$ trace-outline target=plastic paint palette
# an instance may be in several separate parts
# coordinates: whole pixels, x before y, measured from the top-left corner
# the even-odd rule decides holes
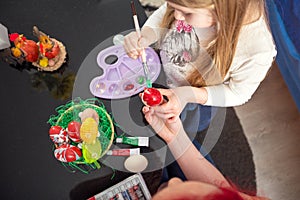
[[[99,67],[103,69],[103,74],[93,79],[90,84],[90,90],[93,95],[97,97],[108,99],[117,99],[129,97],[142,91],[146,86],[146,80],[142,64],[141,58],[135,59],[130,58],[126,53],[122,45],[116,45],[105,49],[100,52],[97,56],[97,63]],[[155,81],[159,75],[161,68],[160,60],[156,52],[151,48],[149,47],[145,49],[146,53],[147,64],[149,69],[149,74],[151,82]]]

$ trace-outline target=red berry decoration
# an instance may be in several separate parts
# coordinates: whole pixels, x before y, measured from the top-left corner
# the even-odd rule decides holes
[[[154,88],[145,88],[143,93],[142,94],[141,99],[142,97],[142,102],[147,106],[156,106],[162,103],[163,99],[163,97],[159,91],[160,90],[158,90]]]
[[[76,121],[73,121],[69,123],[67,128],[67,132],[70,139],[75,142],[78,143],[81,141],[80,136],[80,131],[81,123]]]

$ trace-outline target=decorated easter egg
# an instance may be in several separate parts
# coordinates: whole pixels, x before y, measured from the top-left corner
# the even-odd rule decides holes
[[[161,104],[163,100],[163,98],[161,94],[158,89],[152,88],[145,88],[143,93],[141,95],[142,102],[147,106],[155,106]]]
[[[54,155],[56,158],[58,160],[62,162],[72,162],[78,160],[82,155],[81,151],[78,147],[68,144],[64,144],[58,147],[58,148],[54,150]]]
[[[82,122],[86,120],[85,119],[89,118],[90,117],[94,119],[98,124],[99,122],[99,116],[98,114],[94,109],[90,108],[86,108],[86,109],[79,113],[79,116]]]
[[[69,138],[73,141],[77,143],[81,142],[80,133],[80,131],[81,123],[76,121],[73,121],[68,124],[67,131]]]
[[[52,126],[49,131],[49,134],[52,141],[57,144],[66,143],[70,142],[69,141],[68,135],[65,129],[64,129],[60,126]]]
[[[81,126],[80,129],[80,137],[85,143],[90,144],[94,142],[98,134],[98,124],[95,120],[94,118],[90,117],[88,118],[87,118],[83,121]]]
[[[92,163],[99,159],[101,157],[102,149],[100,141],[97,138],[93,143],[89,144],[83,143],[82,146],[82,151],[83,157],[87,163]]]

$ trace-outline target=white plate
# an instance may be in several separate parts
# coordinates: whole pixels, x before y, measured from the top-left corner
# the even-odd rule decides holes
[[[127,158],[124,163],[124,167],[129,171],[135,173],[141,172],[146,169],[147,165],[148,165],[148,161],[145,156],[141,155],[132,155]]]

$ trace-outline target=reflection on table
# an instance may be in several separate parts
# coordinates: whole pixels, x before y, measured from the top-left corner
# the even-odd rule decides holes
[[[2,184],[2,190],[6,192],[1,196],[6,199],[66,199],[79,197],[86,198],[99,192],[104,188],[131,174],[123,172],[123,158],[112,158],[118,160],[112,161],[103,156],[103,162],[111,163],[109,165],[101,164],[101,169],[92,171],[88,174],[78,172],[72,173],[59,162],[55,158],[53,154],[53,145],[48,133],[50,127],[47,123],[49,116],[55,113],[55,108],[68,102],[77,96],[83,99],[94,97],[89,90],[89,85],[91,78],[101,74],[101,70],[97,67],[95,57],[100,50],[100,44],[108,38],[117,34],[133,28],[132,17],[129,0],[118,1],[114,0],[89,1],[53,1],[49,2],[33,0],[19,1],[0,1],[0,22],[8,28],[9,33],[22,33],[30,39],[34,39],[31,28],[35,25],[48,34],[65,44],[68,57],[65,64],[56,72],[42,72],[30,65],[25,64],[9,63],[2,59],[0,61],[2,77],[0,87],[2,95],[2,122],[0,127],[4,134],[2,139],[3,159],[1,178]],[[147,182],[153,179],[153,173],[159,173],[162,165],[162,159],[153,151],[163,148],[164,143],[158,138],[154,134],[145,123],[140,109],[142,105],[137,94],[129,98],[111,101],[107,99],[101,99],[108,112],[115,116],[117,135],[125,132],[130,135],[150,135],[150,148],[141,149],[142,154],[149,157],[149,167],[158,171],[149,170],[143,174]],[[138,2],[135,2],[141,25],[145,20],[146,15]],[[106,181],[96,182],[102,178],[107,178]],[[127,106],[119,104],[126,102]],[[116,115],[116,111],[120,116]]]

